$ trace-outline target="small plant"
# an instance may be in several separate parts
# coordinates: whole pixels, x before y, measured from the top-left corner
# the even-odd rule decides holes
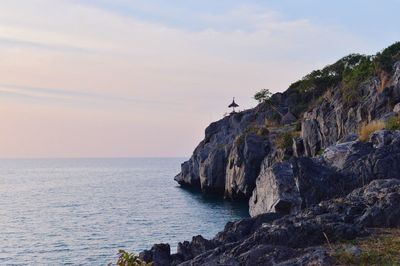
[[[399,130],[400,128],[400,116],[398,115],[391,117],[388,121],[386,127],[387,129],[392,130]]]
[[[369,123],[363,123],[361,126],[359,133],[359,140],[362,141],[368,141],[370,134],[378,130],[385,128],[385,123],[381,121],[372,121]]]
[[[293,143],[293,136],[292,132],[287,132],[280,135],[275,139],[275,144],[278,148],[287,149],[291,147],[292,147]]]
[[[153,264],[151,263],[147,263],[143,261],[135,254],[126,252],[125,250],[120,249],[118,252],[118,260],[116,264],[118,266],[150,266]],[[113,265],[111,263],[107,265],[109,266]]]
[[[265,124],[265,126],[253,124],[252,124],[248,126],[245,132],[247,134],[253,134],[259,136],[264,136],[269,134],[269,131]]]

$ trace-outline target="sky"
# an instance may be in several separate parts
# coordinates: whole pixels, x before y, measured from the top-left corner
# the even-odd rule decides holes
[[[222,118],[234,96],[241,110],[253,107],[257,104],[252,98],[256,91],[267,88],[274,92],[283,91],[292,83],[313,70],[325,66],[350,53],[373,54],[400,39],[397,20],[400,0],[343,0],[331,1],[309,0],[242,1],[230,0],[171,0],[167,1],[155,0],[0,0],[0,158],[133,157],[188,157],[204,135],[204,129],[211,122]]]

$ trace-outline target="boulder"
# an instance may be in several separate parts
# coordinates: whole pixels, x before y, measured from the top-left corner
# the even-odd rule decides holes
[[[285,213],[285,214],[298,211],[300,209],[302,201],[301,202],[300,194],[295,182],[292,165],[288,162],[281,162],[269,167],[264,163],[259,176],[256,182],[256,188],[253,192],[253,194],[249,202],[249,211],[251,216],[255,216],[262,213],[270,212]]]
[[[343,190],[349,179],[336,171],[331,167],[317,160],[303,157],[304,158],[294,158],[289,161],[276,163],[269,167],[263,162],[260,174],[256,182],[256,187],[249,202],[249,211],[251,216],[255,216],[267,212],[275,212],[284,214],[295,213],[302,209],[310,206],[326,199],[341,195],[349,190]],[[348,188],[355,188],[349,183]]]
[[[385,83],[387,87],[381,88],[384,83],[378,77],[372,77],[367,81],[362,83],[358,91],[360,97],[358,101],[350,104],[344,99],[340,87],[333,88],[326,93],[333,95],[330,97],[324,97],[320,104],[305,113],[303,119],[301,136],[304,142],[306,156],[315,156],[322,150],[338,142],[347,142],[342,140],[347,136],[358,132],[359,125],[363,122],[369,122],[373,120],[385,120],[394,115],[389,103],[400,101],[400,84],[396,78],[396,73],[400,74],[400,69],[396,68],[396,72],[389,83]]]
[[[139,254],[139,258],[145,262],[148,263],[152,262],[154,266],[167,266],[171,265],[172,259],[171,255],[170,246],[169,244],[156,244],[150,249],[152,250],[147,250],[143,251]]]

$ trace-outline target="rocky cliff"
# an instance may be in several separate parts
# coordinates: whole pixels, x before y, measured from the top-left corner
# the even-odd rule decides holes
[[[198,146],[189,160],[183,163],[181,171],[174,179],[181,185],[198,188],[207,193],[216,193],[232,199],[249,200],[249,212],[253,218],[227,224],[224,230],[213,239],[207,240],[199,236],[179,244],[177,253],[171,256],[168,244],[156,245],[151,250],[143,252],[140,256],[146,261],[154,261],[155,265],[323,265],[334,263],[323,244],[327,242],[367,235],[370,227],[399,227],[400,211],[400,109],[400,43],[396,43],[374,56],[350,55],[323,69],[315,71],[294,83],[284,93],[277,93],[253,109],[230,115],[210,125],[205,132],[205,138]],[[358,134],[361,128],[364,135],[361,139]]]
[[[212,124],[206,129],[204,140],[198,145],[190,159],[182,164],[181,172],[174,178],[179,184],[198,188],[205,192],[217,193],[233,199],[249,199],[256,185],[256,180],[260,171],[276,162],[286,160],[294,156],[299,157],[304,156],[313,157],[322,152],[326,147],[355,136],[362,124],[375,120],[386,121],[395,114],[393,110],[396,103],[400,102],[400,44],[396,43],[374,57],[359,55],[350,55],[327,67],[313,72],[291,85],[287,91],[275,94],[267,101],[250,110],[230,115]],[[285,113],[298,118],[292,127],[278,122],[286,116],[279,117]]]

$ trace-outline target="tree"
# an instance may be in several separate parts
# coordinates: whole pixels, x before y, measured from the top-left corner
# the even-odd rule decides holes
[[[271,99],[272,93],[267,89],[262,89],[262,90],[258,92],[254,95],[254,99],[258,101],[259,103],[266,102]]]

